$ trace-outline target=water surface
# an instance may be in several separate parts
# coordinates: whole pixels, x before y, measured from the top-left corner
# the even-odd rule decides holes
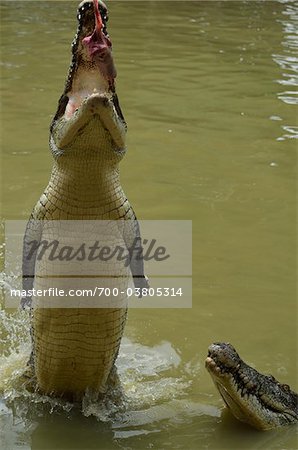
[[[214,341],[230,341],[247,362],[297,389],[296,239],[295,218],[296,207],[297,93],[298,75],[297,40],[298,2],[284,1],[259,1],[111,2],[109,27],[118,71],[117,88],[123,112],[128,123],[128,153],[121,166],[122,184],[140,219],[191,219],[193,223],[193,308],[189,310],[131,310],[118,365],[128,399],[126,412],[111,410],[111,405],[85,404],[81,412],[66,404],[52,402],[40,396],[26,397],[18,384],[18,375],[30,350],[27,319],[20,313],[2,312],[3,346],[1,384],[10,403],[1,408],[3,448],[38,449],[140,449],[144,448],[173,449],[295,449],[297,444],[296,427],[265,433],[259,433],[239,423],[227,414],[204,366],[207,346]],[[15,2],[1,1],[2,73],[2,216],[6,219],[26,219],[47,183],[52,162],[48,147],[48,128],[62,90],[70,59],[70,44],[76,29],[75,16],[76,2]]]

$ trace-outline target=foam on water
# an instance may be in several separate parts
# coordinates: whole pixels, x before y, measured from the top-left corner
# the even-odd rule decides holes
[[[86,417],[92,416],[100,421],[113,423],[113,428],[117,429],[129,426],[138,426],[155,422],[166,418],[170,420],[182,415],[203,414],[202,404],[190,403],[185,400],[187,391],[191,384],[189,380],[189,363],[184,370],[179,354],[168,341],[152,347],[133,342],[127,338],[123,338],[117,365],[121,383],[121,393],[119,389],[100,401],[96,400],[87,392],[82,402],[75,404],[27,390],[23,375],[25,373],[31,349],[30,324],[28,312],[19,310],[13,313],[9,313],[1,309],[1,339],[3,351],[0,360],[0,395],[5,404],[12,411],[13,415],[28,423],[32,422],[36,418],[45,414],[62,411],[66,413],[80,413]],[[210,406],[207,413],[216,417],[219,413],[217,408]],[[196,366],[192,369],[197,372],[200,368]]]

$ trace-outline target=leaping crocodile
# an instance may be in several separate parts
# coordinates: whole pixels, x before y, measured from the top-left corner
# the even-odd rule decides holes
[[[91,227],[93,221],[113,221],[131,223],[121,236],[116,236],[130,253],[134,240],[139,237],[139,229],[135,214],[120,184],[119,164],[125,153],[126,124],[118,100],[115,88],[116,71],[111,50],[111,43],[106,26],[108,18],[107,8],[103,2],[83,0],[78,7],[78,29],[72,45],[72,59],[64,91],[59,101],[57,110],[50,127],[50,147],[54,160],[53,168],[48,185],[35,207],[28,223],[24,240],[23,265],[23,288],[29,293],[33,287],[46,290],[52,286],[49,277],[56,269],[56,264],[37,262],[37,251],[32,253],[32,242],[44,242],[53,232],[53,222],[74,221],[91,221],[86,227]],[[115,365],[126,319],[125,302],[120,302],[122,307],[113,307],[112,302],[107,308],[67,307],[66,302],[58,307],[44,307],[45,303],[34,301],[32,309],[32,327],[33,349],[30,362],[33,367],[38,388],[44,393],[80,399],[88,388],[95,395],[105,392],[117,380]],[[143,271],[143,261],[130,254],[130,269],[135,286],[140,289],[149,285]],[[119,286],[119,291],[125,301],[125,290],[129,282],[129,268],[122,265],[117,273],[107,274],[107,280]],[[58,273],[55,283],[67,283]],[[32,299],[24,298],[23,303],[30,303]],[[66,234],[73,232],[69,226]]]
[[[57,220],[107,219],[112,220],[129,219],[135,223],[134,232],[138,236],[139,231],[135,215],[120,185],[118,165],[125,152],[126,125],[119,103],[115,88],[116,71],[111,52],[111,42],[106,27],[108,16],[107,8],[102,1],[83,0],[78,7],[78,30],[72,45],[72,60],[64,91],[59,101],[57,110],[50,128],[50,146],[54,159],[53,169],[48,186],[35,207],[29,221],[24,241],[23,288],[28,290],[42,279],[40,272],[36,278],[36,260],[26,260],[26,246],[31,239],[40,240],[44,237],[39,222]],[[126,308],[90,309],[37,308],[32,310],[33,350],[31,360],[38,388],[45,393],[59,396],[82,397],[87,388],[97,393],[104,393],[114,381],[115,365],[126,317]],[[297,395],[286,386],[279,383],[272,377],[262,375],[244,363],[230,344],[213,344],[209,349],[206,366],[226,404],[237,418],[263,430],[298,421]],[[130,268],[137,286],[146,288],[147,282],[142,265],[137,267],[132,254]],[[129,251],[129,243],[124,235],[124,239]]]

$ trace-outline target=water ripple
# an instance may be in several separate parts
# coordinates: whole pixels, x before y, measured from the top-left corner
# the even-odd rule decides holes
[[[298,41],[298,3],[288,3],[284,1],[279,1],[285,5],[285,8],[282,14],[286,16],[286,20],[277,20],[283,26],[284,40],[281,44],[285,50],[285,54],[273,54],[272,57],[275,62],[279,65],[282,70],[287,72],[282,72],[282,78],[276,81],[280,84],[288,86],[298,86],[298,75],[294,74],[298,72],[298,59],[297,55]],[[291,105],[298,104],[297,91],[291,91],[293,90],[280,93],[278,93],[278,98],[287,104]],[[288,136],[294,137],[291,135],[287,135]]]

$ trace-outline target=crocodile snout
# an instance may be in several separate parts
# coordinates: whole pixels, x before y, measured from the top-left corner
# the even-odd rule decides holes
[[[228,343],[214,343],[209,346],[208,351],[208,358],[207,356],[208,361],[211,360],[218,366],[223,366],[230,369],[237,367],[240,361],[240,358],[234,347]]]

